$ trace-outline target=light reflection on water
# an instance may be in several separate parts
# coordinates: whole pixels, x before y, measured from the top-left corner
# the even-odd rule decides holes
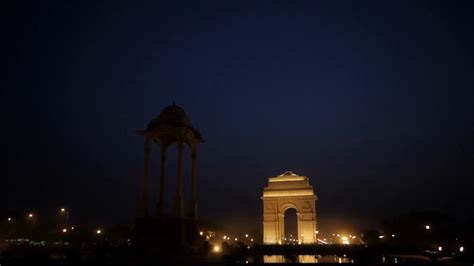
[[[354,263],[353,259],[347,257],[343,257],[334,255],[326,255],[322,256],[316,255],[294,255],[290,256],[280,255],[263,255],[263,263]],[[252,258],[249,258],[249,262],[253,262]]]

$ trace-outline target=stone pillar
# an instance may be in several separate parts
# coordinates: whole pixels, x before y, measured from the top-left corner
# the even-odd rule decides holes
[[[144,169],[141,189],[139,203],[137,216],[140,217],[144,217],[148,216],[148,202],[149,180],[149,171],[150,149],[151,151],[150,143],[147,141],[144,146]]]
[[[197,148],[193,146],[192,150],[191,159],[192,164],[191,167],[191,192],[189,208],[189,214],[188,216],[193,219],[197,219]]]
[[[296,214],[297,214],[297,234],[298,244],[301,244],[302,242],[302,233],[301,218],[299,210]]]
[[[277,244],[283,244],[284,234],[284,220],[285,218],[284,213],[278,213],[278,218],[277,216],[278,222],[278,232],[276,241],[277,239]]]
[[[163,210],[164,206],[164,202],[165,184],[165,174],[166,154],[166,148],[161,143],[160,150],[160,172],[159,189],[159,193],[156,211],[156,215],[158,216],[162,216],[164,214]]]
[[[184,158],[183,155],[184,149],[184,145],[181,139],[178,143],[178,149],[177,180],[176,193],[175,202],[175,206],[174,210],[176,218],[177,217],[182,217],[183,213],[183,174],[184,170],[183,165]]]

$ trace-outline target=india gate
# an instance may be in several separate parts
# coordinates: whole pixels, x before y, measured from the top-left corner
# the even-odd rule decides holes
[[[284,217],[285,211],[292,208],[297,210],[297,219],[298,243],[303,244],[317,243],[316,203],[317,197],[312,187],[309,183],[308,177],[298,175],[290,171],[288,171],[278,176],[269,178],[268,182],[268,186],[264,188],[262,197],[263,203],[263,240],[264,244],[282,244],[284,236]]]

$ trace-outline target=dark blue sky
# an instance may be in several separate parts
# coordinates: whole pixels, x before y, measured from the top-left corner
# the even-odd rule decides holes
[[[472,212],[473,196],[474,68],[473,7],[466,1],[344,2],[288,1],[232,2],[226,1],[150,2],[124,1],[90,2],[38,1],[16,2],[16,6],[4,7],[4,57],[7,63],[6,77],[2,81],[2,183],[0,187],[1,211],[49,210],[65,204],[70,208],[72,217],[89,217],[94,221],[108,223],[132,221],[142,172],[142,138],[134,133],[173,101],[184,108],[207,142],[200,147],[199,168],[199,213],[202,218],[222,223],[246,222],[248,226],[259,229],[261,224],[261,191],[268,177],[289,170],[308,176],[319,195],[318,214],[323,227],[342,219],[345,226],[379,223],[382,218],[409,211],[430,209],[452,212],[462,219]],[[175,161],[170,153],[168,199],[172,200]],[[152,176],[157,179],[159,158],[155,152]]]

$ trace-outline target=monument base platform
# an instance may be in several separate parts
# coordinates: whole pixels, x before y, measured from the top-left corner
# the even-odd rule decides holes
[[[143,255],[160,257],[165,256],[171,257],[187,255],[191,256],[193,253],[196,245],[199,238],[196,220],[187,218],[167,217],[150,217],[136,218],[134,228],[132,234],[132,245],[136,248],[137,252],[143,253]]]

